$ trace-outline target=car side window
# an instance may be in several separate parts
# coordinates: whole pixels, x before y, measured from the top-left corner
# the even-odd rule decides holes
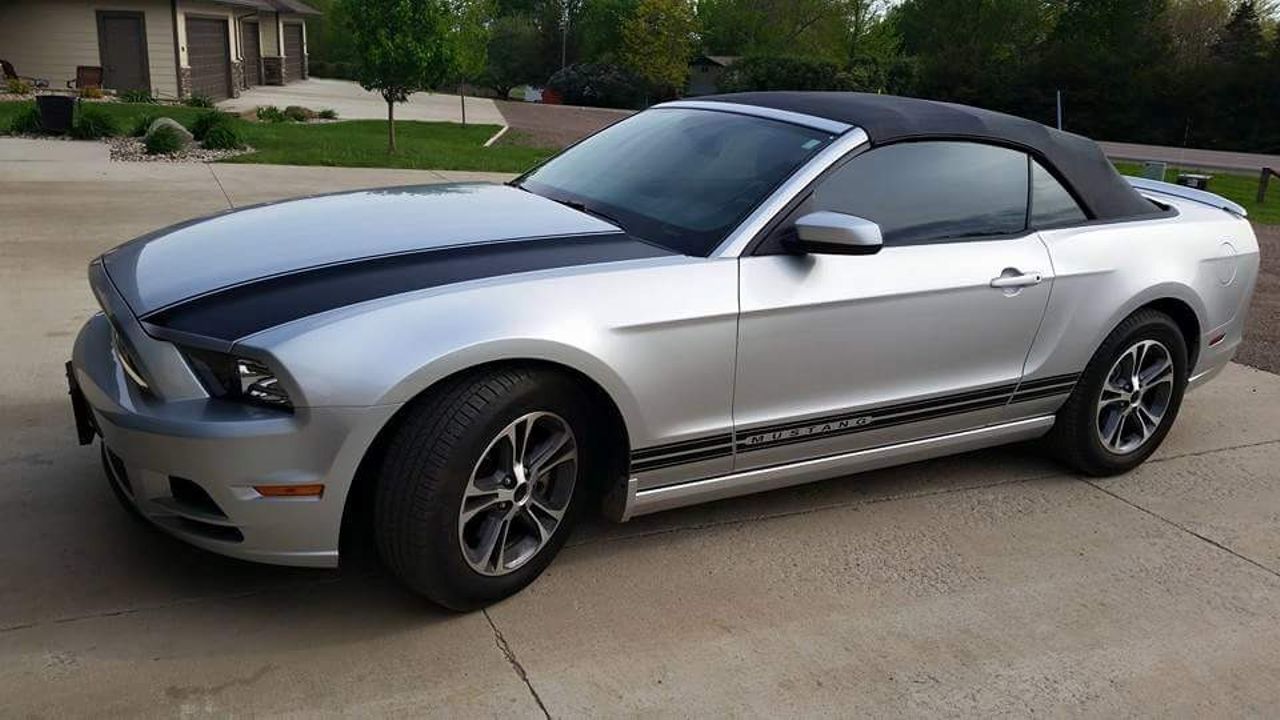
[[[1028,202],[1028,155],[1011,149],[977,143],[934,141],[901,143],[878,148],[853,158],[815,187],[806,210],[830,210],[858,216],[880,224],[886,246],[942,242],[1019,233],[1026,229]]]
[[[1031,165],[1031,202],[1030,225],[1035,228],[1046,228],[1067,225],[1087,221],[1088,217],[1073,197],[1058,181],[1053,175],[1033,159]]]

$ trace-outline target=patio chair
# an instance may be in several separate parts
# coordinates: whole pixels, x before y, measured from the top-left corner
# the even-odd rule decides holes
[[[103,81],[103,68],[99,66],[77,66],[76,71],[76,76],[74,80],[67,81],[67,88],[81,90],[89,87],[94,87],[101,88]]]
[[[29,77],[19,75],[13,65],[7,60],[0,59],[0,68],[2,68],[5,81],[14,80],[24,81],[37,88],[47,88],[49,84],[48,80]]]

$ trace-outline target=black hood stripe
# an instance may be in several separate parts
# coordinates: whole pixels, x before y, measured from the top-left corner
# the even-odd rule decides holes
[[[672,255],[668,251],[620,233],[615,235],[586,235],[499,242],[427,250],[342,263],[262,279],[206,294],[156,311],[141,318],[148,325],[168,334],[201,337],[230,343],[252,334],[301,318],[365,301],[438,286],[517,273]]]

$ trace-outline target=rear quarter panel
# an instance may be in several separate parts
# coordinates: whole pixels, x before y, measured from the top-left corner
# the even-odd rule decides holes
[[[1027,358],[1026,379],[1081,371],[1108,334],[1133,311],[1153,301],[1170,298],[1182,301],[1195,313],[1200,330],[1198,362],[1191,374],[1225,363],[1241,342],[1246,311],[1258,267],[1258,246],[1250,223],[1219,209],[1166,196],[1152,196],[1177,210],[1176,215],[1129,222],[1101,224],[1041,232],[1052,260],[1055,277],[1048,308],[1039,333]],[[1207,348],[1210,339],[1223,332],[1228,337],[1214,348]]]

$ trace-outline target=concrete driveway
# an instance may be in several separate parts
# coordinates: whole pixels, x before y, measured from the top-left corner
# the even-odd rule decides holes
[[[1280,707],[1280,377],[1239,366],[1189,398],[1178,424],[1157,457],[1132,475],[1095,482],[1072,476],[1023,447],[991,451],[585,529],[534,587],[484,613],[442,614],[402,591],[370,562],[327,573],[254,566],[204,554],[137,525],[114,503],[93,450],[74,445],[62,371],[76,329],[95,308],[83,277],[92,256],[141,232],[192,216],[281,196],[287,187],[304,192],[444,179],[432,173],[249,166],[123,165],[96,160],[89,145],[0,140],[0,503],[0,714],[20,717],[360,715],[481,717],[704,716],[1276,715]]]
[[[220,102],[219,108],[238,113],[266,105],[273,105],[282,109],[292,104],[317,110],[332,109],[337,111],[341,119],[386,119],[388,107],[380,95],[365,90],[356,83],[342,80],[312,78],[282,86],[258,86],[242,93],[241,97]],[[415,93],[406,103],[398,104],[395,109],[396,119],[407,120],[461,122],[461,104],[457,95],[426,93]],[[483,98],[467,97],[466,102],[467,123],[502,125],[506,124],[494,101]]]

